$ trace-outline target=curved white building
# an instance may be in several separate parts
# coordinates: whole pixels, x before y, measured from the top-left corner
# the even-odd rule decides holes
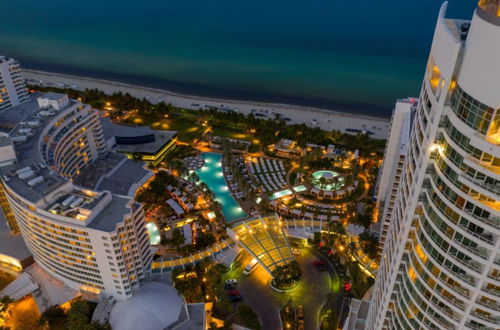
[[[0,113],[0,122],[8,128],[8,133],[0,134],[0,143],[11,151],[0,154],[0,199],[1,205],[13,232],[20,231],[36,262],[50,274],[74,289],[81,291],[86,297],[95,299],[101,292],[123,301],[131,296],[150,267],[151,255],[142,207],[130,197],[114,194],[109,191],[91,190],[75,185],[72,180],[89,165],[107,152],[97,111],[62,94],[48,93],[20,106],[12,108]]]
[[[365,329],[500,329],[500,11],[499,0],[485,0],[480,2],[471,22],[445,18],[447,3],[440,10],[416,116],[413,121],[408,153],[406,157],[393,213],[376,282],[373,289],[368,317],[364,325]]]

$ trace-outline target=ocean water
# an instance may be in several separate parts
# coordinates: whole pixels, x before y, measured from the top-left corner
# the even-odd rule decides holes
[[[438,0],[258,0],[246,1],[224,0],[57,0],[44,1],[25,0],[0,0],[0,54],[18,58],[24,67],[105,78],[163,88],[178,92],[207,96],[301,104],[389,117],[392,106],[397,98],[418,95],[439,8],[442,2]],[[448,17],[470,18],[477,0],[450,0]]]

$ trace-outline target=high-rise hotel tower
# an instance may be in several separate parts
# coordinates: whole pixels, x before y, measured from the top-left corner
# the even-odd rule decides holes
[[[29,98],[24,79],[22,78],[19,62],[14,59],[3,56],[0,56],[0,111],[27,101]]]
[[[379,272],[373,289],[367,318],[363,325],[367,329],[500,329],[500,321],[500,0],[481,0],[470,22],[445,18],[447,3],[443,4],[440,10],[417,110],[412,125],[408,148],[382,256]]]
[[[85,172],[96,161],[98,165],[83,182],[89,185],[93,175],[97,181],[100,170],[111,167],[105,161],[106,157],[111,157],[106,148],[98,112],[77,100],[68,99],[64,94],[48,93],[31,99],[27,102],[0,112],[0,205],[13,234],[20,232],[36,263],[52,276],[91,299],[97,299],[101,293],[119,300],[130,298],[149,270],[152,259],[142,206],[134,201],[133,196],[114,193],[108,190],[88,188],[75,184],[74,179]],[[123,176],[116,181],[138,183],[145,174],[140,172],[141,178],[127,180],[140,171],[127,169],[134,162],[122,156],[122,160],[113,170],[113,177]]]

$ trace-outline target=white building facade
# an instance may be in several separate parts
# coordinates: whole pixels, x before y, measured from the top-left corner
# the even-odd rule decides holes
[[[72,180],[91,163],[107,152],[97,111],[62,94],[49,93],[18,108],[11,108],[12,116],[19,119],[17,125],[8,133],[15,150],[14,163],[0,168],[0,194],[4,213],[13,215],[15,223],[34,259],[43,269],[69,287],[79,291],[88,299],[96,299],[102,293],[120,300],[128,299],[139,286],[141,281],[149,271],[152,258],[143,210],[140,204],[135,202],[132,197],[117,195],[107,191],[92,190],[75,185]],[[1,158],[3,164],[9,164],[8,160]],[[14,220],[7,218],[11,227]],[[4,113],[5,118],[9,118],[9,113]]]
[[[377,202],[376,207],[378,211],[379,232],[379,243],[382,249],[384,245],[394,208],[399,183],[402,175],[404,162],[407,154],[411,128],[412,117],[419,100],[409,98],[409,99],[398,100],[394,109],[388,134],[388,138],[385,149],[384,156],[385,161],[382,166],[379,183],[377,191]]]
[[[16,60],[0,55],[0,111],[27,101],[29,99],[28,92],[26,88],[25,82],[22,76],[19,64]]]
[[[388,232],[366,322],[366,329],[500,329],[500,101],[500,21],[499,0],[485,0],[480,2],[471,22],[445,18],[447,3],[441,7],[411,135]]]

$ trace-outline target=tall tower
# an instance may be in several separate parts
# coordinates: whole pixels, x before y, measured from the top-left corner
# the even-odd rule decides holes
[[[500,329],[500,76],[500,0],[485,0],[480,2],[471,22],[445,18],[447,3],[443,4],[440,10],[417,110],[413,121],[409,144],[376,282],[373,291],[365,329]]]
[[[27,101],[29,100],[28,92],[23,78],[21,74],[21,70],[18,62],[11,58],[0,56],[0,111]]]
[[[11,152],[0,152],[0,205],[13,232],[20,232],[36,263],[48,273],[69,287],[80,292],[89,299],[97,299],[101,294],[123,300],[130,298],[148,273],[152,259],[142,206],[134,200],[133,196],[115,194],[96,185],[94,189],[76,185],[73,180],[85,171],[92,171],[90,165],[96,160],[105,161],[102,157],[107,152],[98,112],[77,100],[70,99],[64,94],[48,93],[18,106],[0,112],[0,122],[10,130],[0,134],[0,140]],[[127,172],[126,162],[134,162],[122,156],[123,160],[112,171],[119,178],[118,183],[135,174]],[[132,182],[138,182],[145,175],[141,171]],[[101,174],[97,173],[97,178],[89,174],[88,181],[97,180]],[[132,188],[125,184],[123,191],[128,191]]]
[[[397,189],[400,181],[404,163],[407,154],[411,128],[412,117],[418,104],[418,99],[409,98],[408,99],[398,100],[392,115],[390,128],[384,154],[384,159],[386,160],[383,164],[380,176],[377,192],[377,208],[379,216],[378,221],[379,243],[382,249],[384,245],[394,208],[397,195]]]

